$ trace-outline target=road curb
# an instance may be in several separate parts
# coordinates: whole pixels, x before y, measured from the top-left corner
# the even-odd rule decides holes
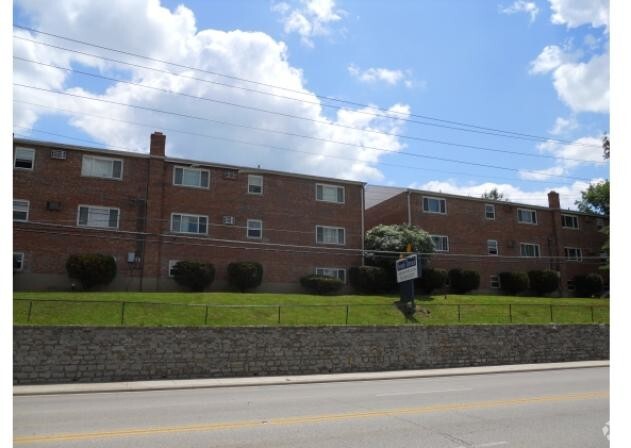
[[[13,396],[95,393],[103,393],[210,388],[279,385],[337,382],[386,380],[436,377],[510,373],[601,367],[609,367],[609,360],[599,361],[588,361],[557,363],[527,364],[456,368],[416,370],[330,374],[260,377],[205,379],[183,380],[162,380],[108,383],[81,383],[46,385],[18,385],[13,387]]]

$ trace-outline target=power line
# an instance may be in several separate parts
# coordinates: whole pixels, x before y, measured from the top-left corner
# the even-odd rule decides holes
[[[303,120],[335,127],[383,135],[391,136],[404,139],[477,150],[517,155],[527,157],[551,159],[578,162],[597,165],[601,165],[605,162],[597,162],[592,160],[568,158],[542,154],[537,154],[480,146],[464,144],[453,142],[406,135],[396,133],[345,125],[325,120],[317,119],[260,108],[202,96],[193,95],[131,81],[106,76],[66,67],[62,67],[54,64],[49,64],[17,56],[12,58],[22,61],[82,75],[130,85],[188,98],[210,102],[227,106],[276,115],[294,119]]]
[[[441,119],[427,115],[409,113],[408,114],[395,111],[391,111],[389,115],[369,113],[371,115],[392,118],[391,114],[399,115],[401,120],[432,126],[445,128],[465,132],[469,132],[509,138],[540,141],[553,141],[570,145],[600,148],[600,145],[591,145],[578,143],[565,140],[512,131],[480,126],[452,120]],[[385,108],[376,108],[370,105],[317,94],[306,93],[302,91],[260,82],[199,68],[176,63],[135,53],[112,48],[35,29],[13,24],[15,28],[21,29],[101,49],[152,61],[180,68],[202,72],[217,76],[295,93],[308,96],[312,95],[321,100],[332,101],[372,110],[379,111]],[[468,129],[410,120],[409,116],[468,127],[473,129]],[[13,35],[19,39],[30,40],[19,36]],[[42,42],[32,41],[46,45],[51,45]],[[72,51],[64,48],[58,47],[65,50]],[[361,113],[366,111],[355,111]],[[91,55],[95,57],[101,56]],[[321,105],[325,104],[315,103]]]
[[[133,108],[146,111],[177,116],[179,117],[204,121],[230,126],[277,134],[309,139],[342,145],[356,147],[390,153],[405,155],[420,158],[440,161],[495,169],[508,171],[530,173],[537,172],[532,170],[523,170],[515,168],[502,166],[478,163],[414,153],[386,149],[343,142],[306,135],[239,124],[192,115],[158,109],[150,107],[135,105],[97,98],[91,97],[50,89],[17,83],[13,83],[14,86],[26,88],[83,99]],[[545,174],[550,178],[559,178],[577,180],[589,182],[591,179],[569,176],[551,175]]]

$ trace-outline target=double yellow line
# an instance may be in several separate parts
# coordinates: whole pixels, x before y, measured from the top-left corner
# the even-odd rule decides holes
[[[148,436],[171,433],[194,432],[203,432],[272,426],[278,426],[304,424],[309,424],[365,418],[374,418],[416,414],[434,413],[472,409],[484,409],[542,403],[582,400],[600,399],[609,398],[609,391],[594,391],[591,392],[497,400],[462,403],[441,404],[419,407],[390,409],[374,411],[277,418],[266,420],[257,420],[189,425],[124,429],[107,431],[26,436],[14,437],[14,444],[30,444],[46,442],[65,442],[117,437]]]

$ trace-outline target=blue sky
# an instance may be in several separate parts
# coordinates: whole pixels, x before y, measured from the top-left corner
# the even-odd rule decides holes
[[[545,205],[547,190],[559,190],[563,206],[569,207],[590,182],[609,177],[609,164],[602,161],[601,137],[609,128],[609,2],[589,0],[446,1],[347,1],[343,0],[217,1],[116,0],[109,2],[90,2],[17,0],[14,5],[14,23],[58,35],[181,64],[171,66],[15,28],[14,56],[150,86],[155,89],[90,77],[14,59],[14,82],[119,103],[203,117],[204,121],[21,87],[14,87],[14,132],[34,138],[146,152],[151,130],[164,130],[171,156],[361,180],[371,184],[427,189],[475,196],[496,187],[513,201]],[[536,141],[481,134],[477,128],[432,120],[421,116],[538,136]],[[152,71],[31,43],[31,39],[159,69]],[[322,96],[350,100],[337,109]],[[191,77],[231,84],[238,89],[202,82]],[[467,128],[468,132],[447,129],[443,126]],[[260,94],[250,90],[264,91],[278,96]],[[232,78],[219,77],[208,72],[224,74]],[[287,95],[303,101],[286,100]],[[270,85],[293,89],[273,89]]]

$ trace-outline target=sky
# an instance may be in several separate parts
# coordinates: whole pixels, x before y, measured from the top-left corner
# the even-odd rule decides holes
[[[363,181],[375,185],[413,188],[478,197],[495,187],[511,201],[547,205],[547,191],[560,192],[562,207],[571,208],[589,184],[609,178],[609,163],[602,158],[601,138],[609,129],[609,4],[607,0],[419,1],[314,0],[228,1],[114,0],[106,2],[15,0],[13,7],[13,25],[13,37],[13,123],[15,136],[147,153],[150,133],[157,130],[167,134],[167,156]]]

